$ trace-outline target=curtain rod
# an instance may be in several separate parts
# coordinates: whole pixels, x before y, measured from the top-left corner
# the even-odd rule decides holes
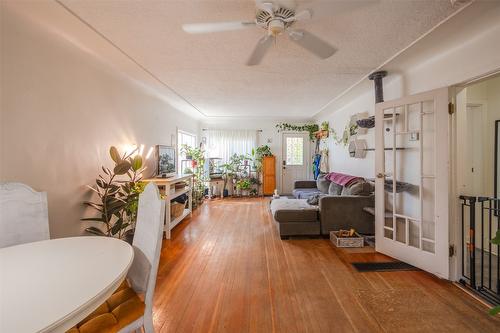
[[[206,128],[202,128],[202,131],[207,131],[211,129]],[[264,130],[260,129],[255,130],[258,132],[262,132]]]

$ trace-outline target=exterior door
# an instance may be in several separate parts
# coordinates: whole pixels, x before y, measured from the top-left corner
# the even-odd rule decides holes
[[[310,178],[308,174],[309,156],[309,141],[307,133],[283,133],[282,141],[282,194],[291,194],[293,190],[293,185],[296,180],[306,180]]]
[[[376,250],[444,278],[449,278],[449,154],[448,88],[444,88],[377,104],[376,108]]]

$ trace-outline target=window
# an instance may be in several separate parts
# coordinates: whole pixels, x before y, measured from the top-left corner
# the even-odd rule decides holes
[[[254,130],[207,130],[206,134],[207,136],[207,147],[208,157],[213,158],[220,158],[224,161],[228,161],[233,154],[251,154],[252,150],[256,147],[257,139],[257,132]]]
[[[287,137],[286,140],[286,165],[303,165],[303,138],[299,137]]]
[[[178,157],[179,155],[178,162],[179,167],[178,169],[180,173],[184,172],[184,170],[182,170],[183,165],[182,164],[182,160],[185,160],[186,158],[185,154],[182,154],[181,151],[182,146],[185,144],[191,147],[196,147],[196,135],[191,133],[180,130],[178,130],[177,146],[178,152]]]

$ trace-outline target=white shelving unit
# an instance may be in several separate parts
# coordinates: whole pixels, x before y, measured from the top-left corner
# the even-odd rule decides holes
[[[154,182],[165,196],[166,205],[165,206],[164,232],[167,239],[170,239],[171,230],[185,218],[192,214],[192,197],[193,179],[193,175],[178,175],[168,178],[154,178],[144,179],[145,182]],[[180,216],[174,219],[171,219],[171,209],[170,205],[172,200],[184,194],[187,194],[188,198],[188,206],[184,210]],[[181,189],[175,189],[175,185],[179,183],[186,183],[185,187]]]

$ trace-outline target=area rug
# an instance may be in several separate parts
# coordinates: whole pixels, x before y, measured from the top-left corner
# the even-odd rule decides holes
[[[357,262],[351,263],[356,269],[357,271],[362,272],[378,272],[401,271],[415,271],[420,269],[413,266],[403,262],[398,261],[394,262]]]

